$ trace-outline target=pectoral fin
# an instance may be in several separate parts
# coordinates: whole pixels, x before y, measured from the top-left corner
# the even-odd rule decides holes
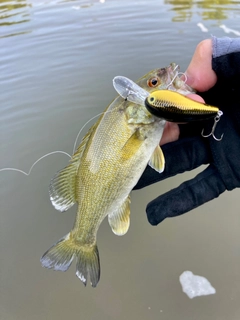
[[[155,170],[160,173],[164,171],[165,165],[165,159],[162,150],[159,145],[155,148],[155,149],[150,159],[148,164]]]
[[[136,152],[140,149],[144,141],[144,139],[141,134],[141,132],[140,130],[136,130],[129,138],[124,145],[121,151],[121,157],[120,161],[123,161],[128,160],[135,156]]]
[[[128,230],[130,225],[130,196],[128,196],[121,207],[116,211],[111,214],[108,215],[109,226],[110,225],[112,229],[112,230],[115,234],[120,236],[125,234]]]

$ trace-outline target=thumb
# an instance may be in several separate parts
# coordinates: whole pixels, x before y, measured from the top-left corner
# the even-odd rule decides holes
[[[199,174],[194,178],[190,180],[185,182],[178,187],[160,196],[148,204],[146,209],[147,215],[149,221],[151,225],[156,225],[163,221],[165,218],[178,216],[187,212],[217,197],[226,190],[226,188],[218,172],[214,166],[210,165],[209,167]]]
[[[191,61],[185,73],[187,78],[186,83],[198,91],[203,92],[208,90],[216,84],[217,78],[216,74],[212,69],[212,39],[206,39],[199,43],[197,46]]]

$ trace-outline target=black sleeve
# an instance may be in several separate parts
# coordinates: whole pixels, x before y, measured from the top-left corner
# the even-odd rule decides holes
[[[216,128],[215,134],[219,137],[224,134],[223,138],[220,142],[215,140],[212,136],[204,139],[201,135],[201,131],[203,127],[209,133],[213,125],[213,121],[195,123],[191,123],[184,125],[180,125],[180,136],[179,140],[162,146],[166,162],[166,166],[164,172],[159,174],[148,166],[134,189],[138,189],[183,172],[191,170],[205,164],[209,164],[207,168],[192,179],[183,183],[179,186],[160,196],[149,203],[146,210],[149,222],[155,226],[166,218],[178,216],[191,210],[217,197],[226,190],[231,190],[240,186],[240,38],[235,41],[229,38],[218,39],[213,37],[213,49],[212,67],[217,76],[217,82],[215,86],[208,91],[203,93],[199,93],[205,100],[207,104],[216,105],[223,111],[223,115]]]

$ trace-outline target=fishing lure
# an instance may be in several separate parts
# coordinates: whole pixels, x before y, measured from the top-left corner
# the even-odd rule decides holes
[[[163,118],[168,121],[175,122],[189,122],[193,121],[204,120],[215,117],[219,111],[219,108],[198,102],[191,99],[177,92],[166,90],[158,90],[150,94],[145,100],[145,105],[149,112],[154,115],[158,117]]]
[[[217,124],[224,113],[217,107],[202,103],[193,100],[176,91],[166,90],[156,90],[150,93],[145,90],[128,78],[122,76],[118,76],[113,79],[113,85],[115,89],[124,99],[140,105],[145,105],[145,106],[149,112],[157,117],[162,118],[168,121],[180,123],[183,122],[190,122],[214,118],[214,123],[211,131],[208,135],[204,135],[204,128],[201,134],[204,137],[208,137],[212,136],[216,141],[222,141],[223,133],[219,139],[214,134]]]

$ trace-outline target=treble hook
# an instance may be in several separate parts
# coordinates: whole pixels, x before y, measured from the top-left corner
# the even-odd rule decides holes
[[[219,110],[215,118],[214,117],[214,122],[211,132],[207,135],[202,134],[204,133],[204,128],[201,133],[202,137],[206,138],[211,136],[217,141],[221,141],[223,137],[224,133],[222,134],[220,138],[217,138],[214,134],[218,121],[219,123],[220,118],[223,114],[223,112]]]

